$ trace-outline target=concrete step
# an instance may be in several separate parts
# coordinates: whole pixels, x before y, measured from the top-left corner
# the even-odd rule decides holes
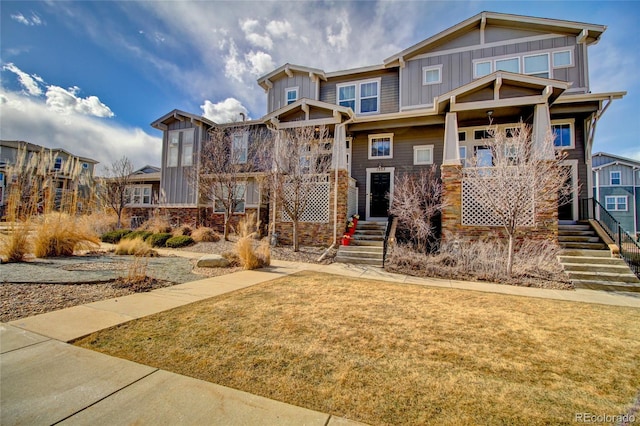
[[[618,258],[623,264],[617,263],[602,264],[584,263],[562,263],[563,269],[568,272],[569,271],[576,272],[580,271],[585,272],[592,272],[597,271],[615,273],[627,273],[629,269],[625,262]]]
[[[590,280],[606,282],[628,283],[640,285],[640,280],[627,268],[626,272],[610,272],[602,270],[603,271],[565,271],[566,273],[572,281],[577,280]]]
[[[341,245],[339,248],[340,251],[351,252],[367,252],[382,253],[383,251],[383,246],[352,246],[354,245],[345,246]]]
[[[341,247],[336,254],[336,258],[352,258],[371,259],[375,259],[381,262],[383,257],[383,252],[355,251],[351,251],[343,250]]]
[[[558,258],[559,262],[565,265],[583,265],[597,267],[618,266],[627,268],[628,267],[623,259],[617,258],[609,257],[571,256],[559,255]]]
[[[367,258],[359,257],[336,255],[334,261],[339,263],[362,264],[375,266],[382,267],[382,258],[378,259]]]
[[[350,243],[350,246],[376,246],[383,247],[384,243],[383,241],[369,240],[352,239]]]
[[[568,249],[591,250],[603,250],[608,247],[603,243],[593,242],[558,242],[562,248]]]
[[[366,241],[384,241],[384,235],[380,235],[362,234],[357,231],[353,234],[352,239],[354,239]]]
[[[596,290],[615,291],[621,291],[640,292],[640,284],[613,282],[597,280],[572,280],[573,285],[577,288]]]
[[[609,249],[604,250],[600,249],[596,250],[582,249],[565,249],[560,252],[560,256],[585,257],[594,257],[607,258],[611,258],[611,253]]]
[[[559,230],[558,233],[559,236],[596,236],[596,235],[595,231],[591,230]]]
[[[596,236],[591,236],[563,235],[559,235],[558,238],[559,243],[570,242],[580,242],[597,243],[601,243],[600,237]]]
[[[588,224],[578,224],[564,225],[560,224],[559,226],[558,224],[558,230],[559,232],[566,231],[591,231],[592,229],[590,225]]]

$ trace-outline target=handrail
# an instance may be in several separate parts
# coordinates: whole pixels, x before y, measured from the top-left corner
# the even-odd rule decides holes
[[[640,277],[640,244],[634,239],[631,236],[611,214],[605,207],[593,198],[581,199],[579,216],[581,220],[585,220],[592,219],[597,221],[618,246],[621,258],[625,261],[636,276]]]
[[[383,245],[383,253],[382,266],[384,269],[385,265],[386,257],[388,245],[388,241],[392,224],[394,217],[394,215],[389,215],[388,218],[385,230],[385,235]]]

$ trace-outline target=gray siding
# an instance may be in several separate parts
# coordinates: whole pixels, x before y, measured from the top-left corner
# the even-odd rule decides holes
[[[163,143],[162,162],[161,188],[164,193],[164,199],[159,201],[172,205],[181,204],[195,205],[196,201],[194,184],[190,181],[190,175],[196,163],[197,155],[200,151],[201,142],[206,133],[201,127],[195,126],[189,121],[175,121],[168,126],[168,130],[164,132]],[[194,133],[193,142],[193,156],[194,166],[183,166],[183,140],[184,134],[181,134],[178,150],[178,163],[177,167],[168,167],[167,162],[168,152],[169,132],[177,130],[183,130],[187,131],[192,128]]]
[[[381,78],[380,99],[380,113],[391,113],[399,111],[399,76],[397,68],[372,72],[356,74],[332,78],[325,82],[321,82],[320,93],[320,100],[327,103],[336,104],[337,97],[336,90],[337,85],[343,83],[355,82],[362,80]]]
[[[626,165],[620,164],[612,164],[608,166],[605,166],[596,173],[599,173],[599,185],[604,185],[606,186],[611,185],[610,176],[610,171],[619,171],[621,176],[621,186],[634,186],[634,172],[632,167]],[[593,165],[595,168],[596,166],[594,163]]]
[[[316,83],[313,83],[307,73],[293,72],[293,77],[284,76],[283,78],[273,81],[273,87],[268,92],[268,113],[283,107],[287,105],[286,92],[284,91],[288,88],[298,87],[298,99],[305,98],[316,100]]]
[[[431,105],[434,98],[473,81],[473,61],[478,59],[498,57],[507,55],[521,56],[529,52],[547,51],[558,48],[567,47],[572,49],[573,66],[568,68],[557,68],[551,70],[551,78],[573,82],[572,88],[586,88],[587,80],[583,64],[585,60],[581,46],[576,44],[575,36],[564,36],[554,38],[534,41],[506,44],[489,48],[481,48],[454,53],[426,57],[407,61],[406,66],[400,69],[402,76],[402,107],[421,105]],[[423,67],[437,66],[442,64],[442,84],[422,85],[423,78],[422,73]]]

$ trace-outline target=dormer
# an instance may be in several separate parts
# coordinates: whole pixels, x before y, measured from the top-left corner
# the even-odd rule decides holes
[[[320,80],[326,81],[326,77],[324,71],[318,69],[295,65],[287,63],[268,74],[258,79],[258,84],[264,89],[267,96],[267,112],[269,113],[291,104],[302,98],[314,100],[319,100],[320,86]]]

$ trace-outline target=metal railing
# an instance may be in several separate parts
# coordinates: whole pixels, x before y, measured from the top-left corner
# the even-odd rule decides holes
[[[394,216],[389,214],[386,226],[384,239],[383,246],[383,253],[382,266],[384,269],[385,265],[386,257],[388,245],[388,241],[394,218]]]
[[[581,220],[593,219],[599,222],[603,229],[615,243],[619,248],[621,258],[625,261],[636,276],[640,277],[640,245],[620,224],[603,205],[593,198],[580,199],[580,210],[579,214]]]

